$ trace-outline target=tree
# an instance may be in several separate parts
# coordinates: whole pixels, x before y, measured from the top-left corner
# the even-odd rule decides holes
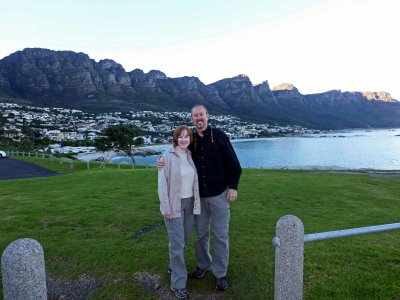
[[[103,152],[103,153],[111,149],[113,146],[110,140],[106,137],[100,137],[95,140],[95,145],[96,149]]]
[[[102,151],[103,155],[102,162],[101,166],[104,166],[105,161],[106,163],[106,157],[107,159],[109,158],[108,153],[106,156],[106,151],[110,150],[113,146],[111,141],[106,137],[100,137],[95,140],[95,146],[97,150]]]
[[[49,146],[49,143],[50,145],[52,141],[47,137],[45,137],[41,139],[36,139],[35,142],[35,146],[43,150]]]
[[[26,150],[30,150],[34,148],[33,147],[34,144],[32,140],[26,137],[24,137],[20,139],[19,144],[20,149]]]
[[[141,133],[140,129],[132,125],[121,124],[115,126],[109,127],[103,130],[102,133],[105,139],[102,142],[105,147],[108,143],[115,148],[124,152],[130,157],[132,161],[133,167],[135,166],[135,160],[133,154],[132,148],[135,146],[139,146],[143,144],[143,139],[139,138],[135,139]],[[107,143],[104,141],[107,140]]]
[[[31,128],[31,127],[24,125],[23,127],[22,125],[21,131],[25,136],[27,138],[33,142],[31,143],[36,143],[36,140],[40,138],[41,135],[39,131]]]

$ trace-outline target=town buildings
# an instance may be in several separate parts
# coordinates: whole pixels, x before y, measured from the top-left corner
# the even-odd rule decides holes
[[[133,124],[142,130],[142,137],[147,145],[165,143],[170,142],[173,129],[177,126],[183,124],[192,126],[189,112],[164,112],[142,111],[132,111],[128,113],[114,112],[97,114],[84,112],[79,110],[60,108],[34,107],[10,103],[0,102],[0,136],[7,137],[18,140],[25,137],[33,132],[38,139],[48,138],[52,142],[65,142],[94,141],[101,133],[104,128],[120,124]],[[211,115],[209,123],[223,130],[232,139],[241,139],[288,135],[297,135],[316,132],[300,126],[281,126],[277,124],[260,124],[242,121],[239,117],[227,115]]]

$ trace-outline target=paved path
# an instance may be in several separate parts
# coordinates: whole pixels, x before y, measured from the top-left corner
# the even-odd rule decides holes
[[[51,176],[58,175],[59,173],[52,171],[48,170],[44,168],[29,162],[8,158],[0,158],[0,180],[15,179]]]

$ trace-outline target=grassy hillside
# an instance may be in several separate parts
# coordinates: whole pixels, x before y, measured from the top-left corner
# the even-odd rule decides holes
[[[169,277],[166,272],[168,261],[166,230],[160,213],[156,187],[157,170],[153,169],[97,169],[85,170],[84,165],[80,170],[55,177],[0,181],[0,252],[4,250],[7,245],[18,238],[29,237],[38,240],[44,248],[47,271],[51,277],[76,280],[83,275],[102,280],[103,286],[90,295],[90,299],[157,299],[156,295],[147,291],[134,280],[138,273],[159,275],[165,288],[169,287]],[[239,189],[239,199],[231,205],[229,288],[225,293],[214,292],[214,278],[210,273],[202,280],[189,279],[188,287],[199,300],[217,296],[221,299],[273,299],[274,249],[270,242],[275,235],[275,226],[278,219],[285,214],[294,214],[303,221],[306,233],[311,233],[399,222],[400,192],[400,178],[384,178],[365,175],[344,175],[296,171],[244,170]],[[310,243],[305,246],[305,299],[398,299],[400,292],[400,231],[382,233]],[[187,254],[187,264],[190,271],[196,267],[192,241]],[[46,163],[47,168],[60,168],[60,163]]]

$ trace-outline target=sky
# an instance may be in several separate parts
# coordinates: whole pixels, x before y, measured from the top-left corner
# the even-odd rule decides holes
[[[396,0],[13,0],[0,0],[0,59],[25,48],[39,47],[54,50],[69,50],[86,53],[94,60],[111,59],[122,65],[127,72],[140,68],[146,73],[153,69],[162,71],[169,77],[197,76],[205,85],[241,74],[247,75],[253,84],[268,81],[271,88],[283,83],[291,83],[303,94],[317,93],[337,89],[344,91],[388,91],[394,98],[400,100],[400,46],[399,38],[400,18],[400,1]]]

